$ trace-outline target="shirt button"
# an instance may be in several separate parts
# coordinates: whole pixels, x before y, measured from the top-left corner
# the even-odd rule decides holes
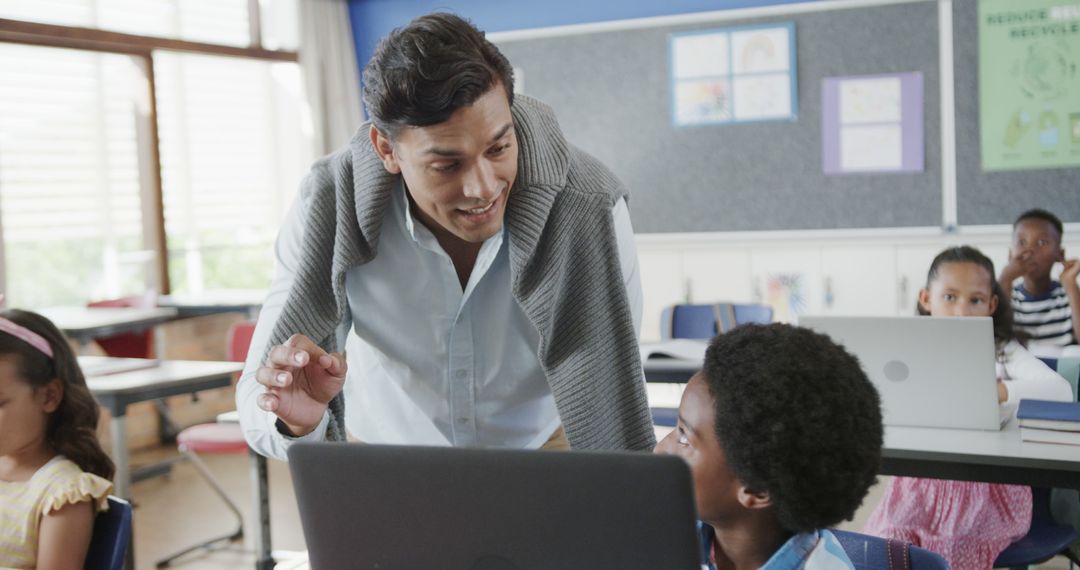
[[[458,369],[455,373],[456,378],[461,379],[465,378],[467,374],[467,371],[463,369]]]
[[[465,417],[459,417],[457,421],[462,424],[465,424],[469,422],[469,419]]]

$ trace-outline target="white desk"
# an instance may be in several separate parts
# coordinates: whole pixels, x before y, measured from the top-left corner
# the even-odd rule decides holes
[[[254,496],[255,500],[255,508],[260,527],[259,532],[256,536],[256,570],[272,570],[275,565],[275,559],[271,549],[271,537],[269,507],[268,468],[266,457],[249,448],[251,483],[256,492]],[[234,410],[217,415],[218,423],[232,423],[237,424],[241,421],[238,410]]]
[[[690,378],[702,368],[702,361],[665,358],[651,358],[643,361],[643,371],[647,383],[665,383],[684,384],[689,382]]]
[[[886,426],[881,474],[892,475],[1080,489],[1080,446],[1062,445],[1022,442],[1017,424],[1014,418],[1002,431],[988,431]],[[651,358],[643,362],[645,378],[649,383],[685,383],[703,364],[696,360]],[[664,435],[668,429],[658,429],[658,436]]]
[[[153,308],[62,306],[44,309],[38,312],[51,320],[62,332],[78,341],[80,345],[86,346],[95,338],[121,333],[142,331],[177,317],[177,310],[173,308],[158,307]]]
[[[111,374],[87,377],[88,386],[101,405],[111,413],[112,459],[116,465],[115,494],[125,499],[130,499],[131,476],[127,446],[126,409],[130,404],[160,398],[193,393],[204,390],[231,386],[233,374],[242,370],[244,363],[232,362],[162,360],[155,366]],[[109,357],[80,357],[80,362],[97,365],[104,361],[108,362]]]
[[[250,320],[255,320],[267,295],[267,290],[221,290],[219,291],[209,291],[199,294],[179,294],[160,296],[157,301],[159,306],[177,309],[180,318],[235,312],[244,313]]]
[[[882,474],[1053,487],[1080,489],[1080,446],[1061,445],[1027,442],[1021,440],[1016,420],[1012,419],[1002,431],[986,431],[886,426],[882,470]]]

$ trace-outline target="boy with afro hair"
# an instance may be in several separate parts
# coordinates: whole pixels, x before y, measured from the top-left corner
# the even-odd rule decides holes
[[[805,329],[782,324],[742,326],[711,340],[702,369],[687,384],[680,405],[677,427],[657,445],[656,452],[679,455],[690,464],[704,543],[708,552],[708,568],[723,569],[764,568],[774,570],[854,567],[834,535],[826,529],[852,517],[872,484],[879,467],[883,437],[879,396],[855,358],[826,336]]]

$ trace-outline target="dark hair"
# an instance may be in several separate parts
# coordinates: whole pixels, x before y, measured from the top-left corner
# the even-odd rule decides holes
[[[1022,221],[1032,219],[1048,222],[1057,231],[1059,242],[1063,236],[1063,225],[1060,219],[1052,213],[1043,209],[1035,208],[1024,212],[1018,216],[1013,225],[1014,230]]]
[[[716,431],[727,462],[737,478],[750,489],[769,492],[780,526],[793,534],[823,528],[851,519],[874,481],[880,463],[883,434],[879,395],[856,359],[828,337],[807,329],[778,323],[767,325],[743,325],[713,339],[705,355],[704,377],[714,401]]]
[[[46,430],[46,440],[53,450],[75,463],[84,471],[112,480],[115,465],[101,447],[96,434],[99,416],[99,408],[87,385],[75,355],[64,336],[50,320],[36,313],[14,309],[0,311],[1,316],[41,336],[49,343],[54,356],[50,358],[26,342],[9,334],[0,333],[0,355],[16,356],[19,375],[35,389],[42,388],[54,379],[59,379],[63,386],[63,396],[57,408],[49,417]]]
[[[513,102],[513,71],[508,61],[496,47],[469,21],[450,13],[432,13],[415,19],[403,28],[396,29],[380,42],[364,71],[363,99],[373,124],[383,133],[393,139],[402,126],[427,126],[444,122],[458,109],[472,104],[498,83],[504,88],[509,102]]]
[[[926,287],[929,288],[931,283],[939,274],[941,265],[948,263],[973,263],[985,269],[988,273],[991,285],[991,293],[998,298],[997,308],[992,315],[994,336],[999,349],[1012,340],[1023,342],[1024,338],[1014,327],[1013,311],[1009,295],[1004,292],[997,280],[993,262],[976,248],[966,245],[948,248],[937,255],[932,262],[927,277]],[[930,314],[920,303],[916,303],[917,314],[926,316]]]

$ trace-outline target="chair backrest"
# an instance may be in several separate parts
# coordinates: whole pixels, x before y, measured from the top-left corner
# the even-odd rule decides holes
[[[227,357],[229,361],[242,362],[246,361],[248,353],[256,325],[256,321],[241,321],[230,326],[227,335]]]
[[[85,565],[86,570],[119,570],[123,568],[132,533],[132,507],[127,501],[113,496],[108,496],[108,510],[97,515],[95,519],[92,537]]]
[[[717,334],[717,321],[713,305],[696,305],[682,304],[665,308],[662,314],[661,323],[661,337],[666,340],[676,338],[710,339]]]
[[[674,305],[663,310],[661,321],[661,337],[666,340],[676,338],[710,339],[717,334],[725,333],[739,325],[753,323],[764,324],[772,322],[773,310],[769,305],[720,302],[712,304],[686,304]]]
[[[1080,370],[1080,357],[1070,356],[1072,357],[1061,357],[1057,359],[1056,371],[1070,383],[1072,387],[1074,400],[1080,399]]]
[[[139,332],[118,334],[106,337],[99,337],[94,340],[108,356],[131,358],[149,358],[154,356],[154,338],[151,329]],[[152,308],[156,306],[157,300],[157,292],[151,291],[142,295],[90,302],[87,307],[119,307]]]
[[[895,570],[890,564],[888,552],[887,540],[879,537],[847,531],[832,530],[852,562],[856,570]],[[946,560],[936,553],[914,546],[909,546],[909,554],[910,566],[911,570],[948,570],[949,566]]]
[[[734,304],[733,309],[735,316],[736,325],[749,324],[749,323],[760,324],[767,324],[772,322],[773,318],[773,310],[771,306],[762,304]]]
[[[1071,386],[1074,400],[1078,399],[1078,394],[1080,382],[1080,357],[1073,356],[1056,358],[1052,357],[1043,357],[1039,356],[1040,360],[1068,381]]]

